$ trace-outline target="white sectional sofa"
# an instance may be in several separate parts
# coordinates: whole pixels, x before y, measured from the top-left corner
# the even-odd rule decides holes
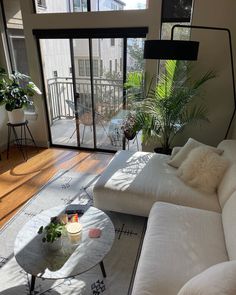
[[[198,191],[182,182],[176,174],[176,169],[166,164],[170,156],[150,153],[121,151],[116,155],[98,181],[94,189],[94,202],[96,206],[104,210],[109,210],[144,216],[149,216],[147,228],[134,282],[132,295],[223,295],[236,295],[236,140],[223,140],[218,147],[223,150],[222,157],[226,158],[230,163],[215,194],[209,194]]]

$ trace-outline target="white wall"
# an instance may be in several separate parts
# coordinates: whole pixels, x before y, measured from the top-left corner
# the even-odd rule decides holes
[[[196,40],[200,41],[200,45],[198,61],[196,63],[196,69],[197,75],[211,69],[215,70],[217,74],[217,78],[211,81],[205,86],[203,100],[207,103],[209,110],[209,118],[211,122],[210,124],[202,124],[202,128],[189,128],[183,137],[185,141],[189,135],[193,136],[200,140],[210,144],[216,145],[224,138],[233,110],[234,105],[233,98],[232,76],[230,59],[229,42],[227,32],[220,31],[193,29],[192,32],[192,40]],[[235,20],[236,2],[235,0],[229,0],[225,1],[219,0],[195,0],[194,7],[193,20],[192,24],[196,25],[216,27],[223,27],[231,29],[234,57],[234,61],[236,62],[236,24]],[[236,138],[236,122],[234,125],[229,135],[229,138]]]
[[[2,21],[1,12],[0,13],[0,31],[1,35],[0,42],[0,67],[2,67],[5,69],[9,69],[10,66],[8,57],[7,59],[6,57],[7,55],[6,40],[4,30],[4,25]],[[4,106],[0,106],[0,151],[6,148],[7,140],[7,125],[6,127],[7,121],[7,114]]]

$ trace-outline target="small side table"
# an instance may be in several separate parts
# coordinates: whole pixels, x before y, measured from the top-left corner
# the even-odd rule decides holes
[[[24,160],[26,160],[28,159],[27,154],[27,141],[32,141],[35,147],[38,149],[38,148],[33,137],[28,125],[28,121],[27,120],[24,122],[16,124],[8,123],[7,122],[8,130],[8,134],[7,153],[7,160],[9,156],[10,143],[11,135],[11,131],[13,131],[14,137],[14,142],[16,143],[17,147],[23,156]],[[17,127],[20,127],[20,137],[18,137],[16,130]],[[26,130],[27,130],[30,137],[29,140],[26,136]]]

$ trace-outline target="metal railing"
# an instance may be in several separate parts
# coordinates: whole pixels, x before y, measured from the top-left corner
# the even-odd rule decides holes
[[[122,108],[123,102],[123,80],[103,79],[99,79],[95,78],[93,82],[94,86],[94,94],[95,110],[101,114],[107,121],[112,117]],[[48,103],[51,122],[57,119],[68,118],[73,118],[74,114],[73,110],[66,101],[69,100],[74,102],[73,83],[71,77],[56,77],[47,80]],[[91,83],[89,78],[76,78],[76,92],[79,93],[79,103],[88,108],[91,108],[92,103],[91,100]]]

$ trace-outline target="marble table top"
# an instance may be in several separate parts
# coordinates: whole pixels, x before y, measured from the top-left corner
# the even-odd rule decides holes
[[[56,216],[64,212],[65,207],[55,207],[44,211],[30,220],[29,222],[25,224],[18,234],[15,241],[14,251],[15,257],[19,265],[28,273],[42,278],[53,279],[66,278],[80,274],[90,269],[102,261],[105,256],[110,250],[114,241],[115,233],[114,227],[109,217],[102,211],[94,207],[90,207],[79,219],[83,226],[81,241],[76,245],[72,244],[67,237],[62,237],[62,248],[57,251],[52,251],[47,248],[47,243],[42,243],[42,236],[37,233],[39,228],[48,224],[52,216]],[[99,228],[103,231],[99,238],[90,238],[88,234],[90,228],[95,228],[93,227]]]

